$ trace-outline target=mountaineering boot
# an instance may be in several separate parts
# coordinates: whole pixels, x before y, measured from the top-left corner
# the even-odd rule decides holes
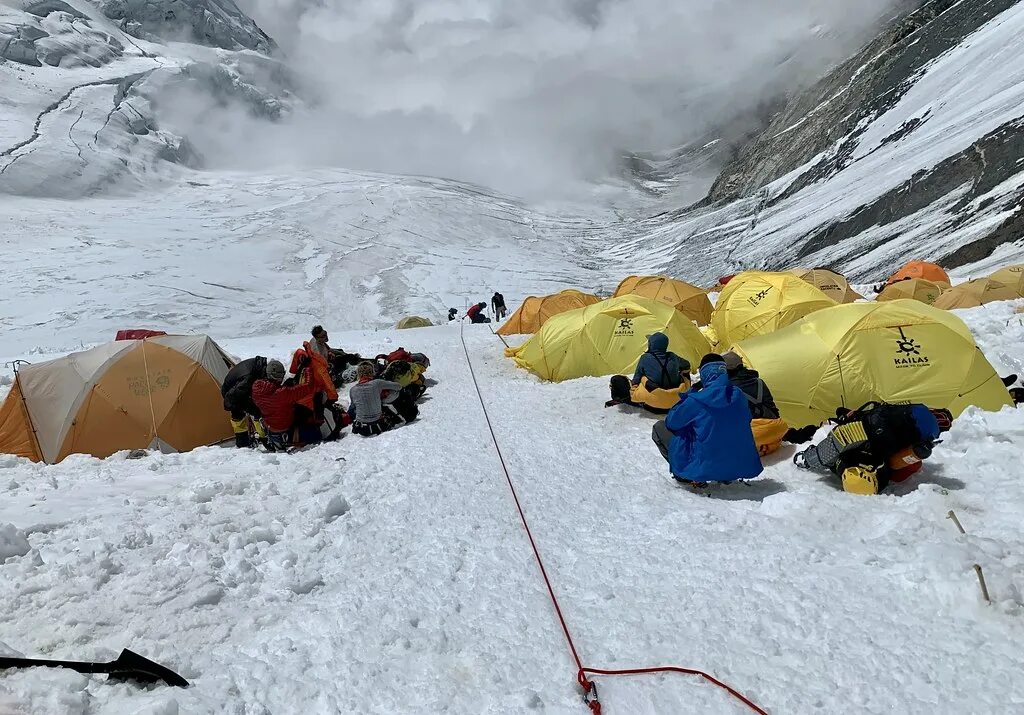
[[[875,495],[879,493],[879,488],[876,468],[864,465],[856,465],[844,469],[842,473],[842,485],[845,492],[862,495]]]

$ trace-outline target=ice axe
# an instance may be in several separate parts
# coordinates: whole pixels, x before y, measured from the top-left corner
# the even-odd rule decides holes
[[[110,679],[121,680],[132,680],[142,683],[155,683],[161,681],[171,686],[188,687],[189,682],[173,671],[142,656],[124,648],[116,660],[105,662],[87,662],[9,657],[0,657],[0,670],[10,668],[47,667],[57,667],[68,668],[81,673],[107,673]]]

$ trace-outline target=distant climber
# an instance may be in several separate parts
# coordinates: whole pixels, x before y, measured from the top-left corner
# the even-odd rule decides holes
[[[253,384],[258,380],[266,377],[267,357],[257,356],[241,361],[228,371],[221,388],[224,409],[230,413],[230,419],[235,438],[236,446],[240,448],[252,446],[250,431],[254,432],[259,440],[266,440],[266,434],[260,421],[262,414],[252,397]]]
[[[450,322],[454,321],[459,311],[455,308],[450,308],[448,312],[448,321]]]
[[[871,401],[856,410],[838,410],[835,425],[825,439],[795,456],[794,463],[799,467],[822,473],[831,473],[839,477],[844,491],[864,495],[878,494],[892,482],[902,482],[921,469],[924,460],[931,455],[941,433],[948,431],[952,423],[951,413],[944,409],[930,409],[922,404],[896,405]]]
[[[468,317],[472,323],[489,323],[492,321],[482,312],[486,307],[486,303],[482,302],[470,307],[467,311],[465,317]]]
[[[507,316],[507,309],[503,295],[499,292],[495,291],[495,292],[491,299],[491,305],[493,314],[496,321],[501,321]]]
[[[682,483],[703,488],[708,482],[726,482],[757,477],[763,469],[751,429],[750,414],[744,393],[730,383],[722,356],[713,353],[703,356],[699,370],[703,390],[685,392],[663,421],[658,421],[653,427],[652,438],[669,464],[673,477]]]

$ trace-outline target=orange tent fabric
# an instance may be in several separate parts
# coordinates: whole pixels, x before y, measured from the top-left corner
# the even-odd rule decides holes
[[[890,285],[898,281],[918,278],[928,280],[937,283],[943,283],[948,287],[951,283],[949,276],[941,267],[934,263],[918,260],[911,260],[892,275],[885,284]]]
[[[613,294],[612,298],[632,294],[653,299],[670,305],[701,326],[710,324],[713,307],[705,291],[686,282],[663,276],[629,276],[622,281]]]
[[[496,332],[500,335],[533,334],[540,330],[544,323],[554,315],[584,307],[600,302],[598,296],[571,289],[567,289],[555,294],[544,296],[529,296]]]
[[[161,336],[142,340],[114,342],[48,362],[24,366],[17,373],[14,386],[0,409],[0,451],[54,464],[73,453],[83,453],[102,458],[121,450],[143,448],[180,452],[231,438],[231,426],[223,407],[220,387],[233,361],[207,336]]]

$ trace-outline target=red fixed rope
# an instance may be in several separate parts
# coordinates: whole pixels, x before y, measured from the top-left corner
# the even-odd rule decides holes
[[[577,680],[583,691],[584,700],[594,715],[601,715],[602,709],[598,699],[596,686],[586,675],[635,675],[673,672],[701,677],[726,691],[759,715],[768,715],[765,711],[735,689],[707,673],[699,670],[672,666],[664,666],[630,669],[601,669],[585,667],[581,660],[545,567],[534,537],[528,523],[506,462],[502,453],[479,386],[464,337],[464,323],[460,323],[460,337],[473,383],[496,451],[522,523],[530,544],[571,653],[578,669]]]

